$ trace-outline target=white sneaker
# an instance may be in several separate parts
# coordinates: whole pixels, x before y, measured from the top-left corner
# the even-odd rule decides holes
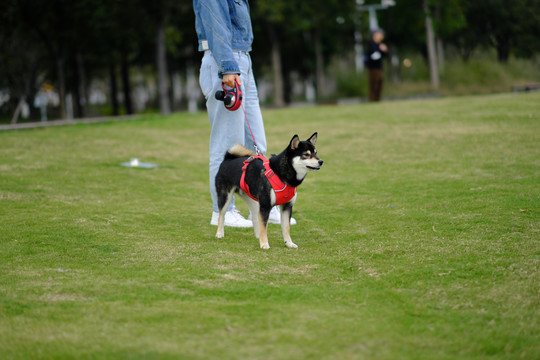
[[[271,210],[268,222],[272,224],[281,224],[281,214],[279,208],[275,205]],[[290,225],[296,225],[296,221],[292,216],[290,220]],[[252,214],[250,213],[248,220],[252,220]]]
[[[230,227],[245,228],[253,227],[253,224],[251,220],[248,220],[243,217],[236,208],[234,208],[226,212],[225,217],[225,221],[224,226]],[[219,213],[214,211],[212,214],[211,225],[217,226],[218,224]]]

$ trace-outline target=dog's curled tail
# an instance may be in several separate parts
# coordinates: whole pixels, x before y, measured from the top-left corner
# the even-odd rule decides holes
[[[238,144],[237,144],[232,147],[226,152],[224,160],[237,158],[240,157],[250,156],[254,156],[257,155],[253,151],[248,149],[242,145]]]

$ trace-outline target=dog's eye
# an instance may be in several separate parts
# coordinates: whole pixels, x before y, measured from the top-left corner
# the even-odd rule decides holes
[[[311,157],[311,153],[310,152],[306,152],[301,155],[305,158],[309,158]]]

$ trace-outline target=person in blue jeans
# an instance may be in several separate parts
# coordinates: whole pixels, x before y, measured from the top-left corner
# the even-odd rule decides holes
[[[264,126],[258,98],[257,89],[253,73],[250,54],[253,36],[248,0],[193,0],[196,32],[198,37],[198,50],[204,53],[201,64],[199,79],[199,84],[204,95],[211,128],[209,151],[209,172],[210,192],[213,204],[211,225],[217,225],[218,211],[215,178],[226,151],[236,144],[241,144],[250,149],[254,149],[254,144],[246,119],[248,119],[259,151],[264,154],[267,148]],[[222,89],[222,82],[231,89],[236,81],[240,85],[243,93],[242,108],[232,112],[226,109],[223,102],[215,99],[215,92]],[[252,227],[252,221],[243,217],[236,209],[233,201],[225,216],[225,226],[242,227]],[[279,209],[274,208],[269,219],[270,223],[280,223]],[[291,225],[296,222],[291,217]]]

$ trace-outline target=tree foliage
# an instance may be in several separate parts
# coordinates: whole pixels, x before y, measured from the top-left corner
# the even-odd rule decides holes
[[[43,82],[51,83],[59,92],[63,101],[65,93],[74,93],[77,115],[85,115],[84,89],[93,78],[107,78],[115,88],[110,90],[110,97],[119,107],[115,92],[123,90],[124,106],[129,113],[127,100],[130,96],[130,67],[137,66],[156,69],[157,30],[162,25],[164,29],[169,72],[182,71],[188,65],[194,67],[200,60],[194,26],[194,17],[191,0],[155,0],[151,2],[142,0],[5,0],[0,15],[0,88],[8,88],[11,96],[10,107],[12,111],[21,97],[30,101]],[[326,68],[332,58],[349,54],[353,51],[355,29],[360,29],[368,40],[367,13],[357,14],[355,0],[252,0],[250,3],[255,36],[253,59],[257,71],[274,66],[276,47],[280,64],[277,68],[284,82],[286,100],[290,100],[289,74],[294,72],[323,88]],[[428,0],[437,39],[454,48],[467,60],[478,47],[491,47],[497,51],[499,61],[507,61],[510,56],[532,57],[540,51],[540,2],[536,0]],[[396,5],[387,10],[378,12],[379,24],[387,31],[387,41],[398,51],[426,52],[425,23],[421,0],[396,0]],[[122,86],[115,84],[117,75]],[[60,115],[66,116],[63,107]]]

